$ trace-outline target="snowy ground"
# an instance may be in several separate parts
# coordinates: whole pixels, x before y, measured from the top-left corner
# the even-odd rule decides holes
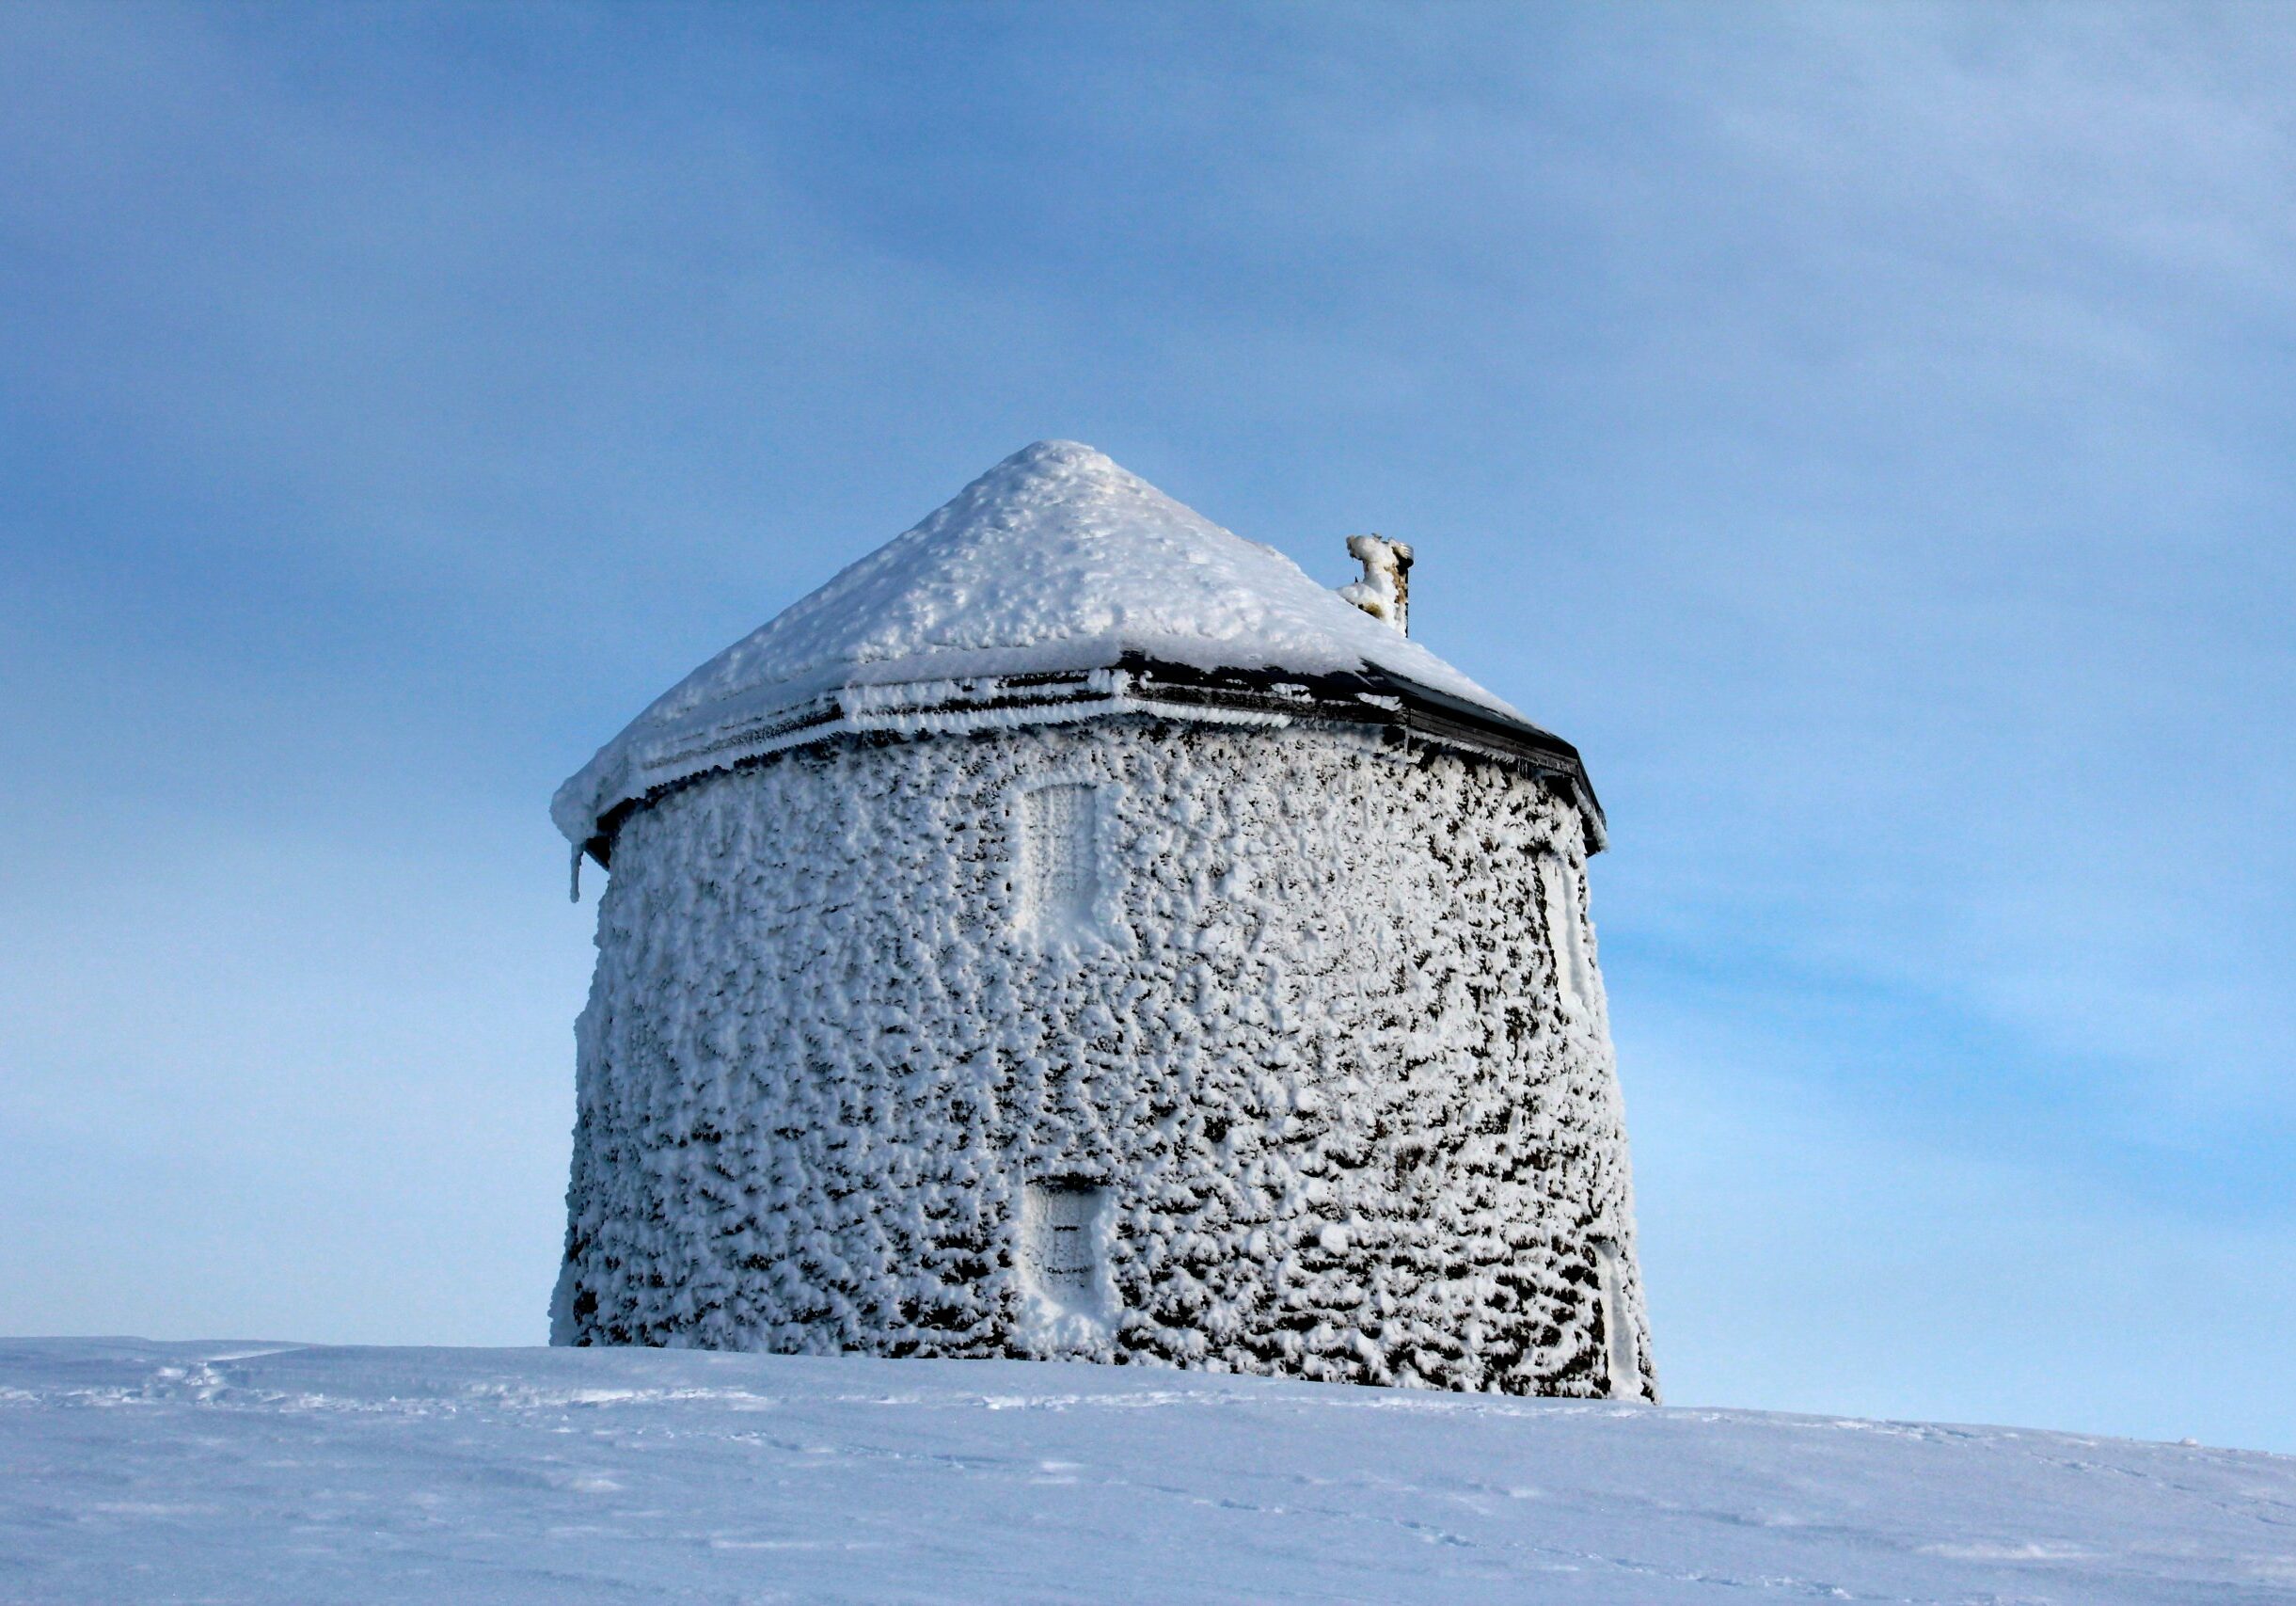
[[[0,1600],[12,1602],[751,1601],[1742,1601],[1772,1599],[2066,1603],[2296,1601],[2296,1458],[2030,1432],[1338,1388],[1076,1365],[804,1359],[682,1352],[366,1349],[80,1340],[0,1342]]]

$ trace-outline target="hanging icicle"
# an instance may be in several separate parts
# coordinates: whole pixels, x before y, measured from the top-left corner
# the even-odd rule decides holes
[[[570,901],[578,903],[580,899],[580,874],[584,850],[583,845],[576,844],[573,851],[570,870]]]

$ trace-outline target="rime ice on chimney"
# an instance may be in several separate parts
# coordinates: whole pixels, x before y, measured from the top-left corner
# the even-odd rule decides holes
[[[1362,564],[1363,578],[1341,588],[1339,595],[1348,602],[1394,628],[1400,633],[1408,635],[1408,575],[1414,560],[1412,547],[1372,534],[1349,536],[1347,551]]]
[[[1460,1389],[1655,1398],[1617,1082],[1580,888],[1604,821],[1576,751],[1405,636],[1410,547],[1369,535],[1347,542],[1364,576],[1334,592],[1276,551],[1223,531],[1085,446],[1051,441],[1021,452],[664,694],[561,789],[552,812],[572,843],[611,872],[599,910],[597,978],[579,1023],[577,1135],[553,1340],[902,1355],[1068,1357]]]

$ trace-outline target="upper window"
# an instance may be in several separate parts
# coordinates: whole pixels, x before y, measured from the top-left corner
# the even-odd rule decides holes
[[[1086,784],[1058,783],[1031,787],[1020,796],[1015,918],[1021,930],[1046,936],[1076,935],[1092,930],[1100,890],[1097,855],[1098,814],[1096,788]]]
[[[1576,1013],[1587,1016],[1594,1014],[1597,993],[1594,966],[1581,913],[1576,878],[1565,862],[1549,854],[1540,862],[1540,878],[1549,939],[1563,1002]]]

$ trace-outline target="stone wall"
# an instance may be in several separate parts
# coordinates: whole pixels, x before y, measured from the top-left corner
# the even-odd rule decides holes
[[[1655,1394],[1636,1258],[1626,1150],[1584,890],[1585,842],[1576,810],[1525,775],[1433,749],[1407,757],[1314,728],[1227,728],[1132,719],[872,745],[851,739],[695,781],[638,810],[622,825],[600,913],[598,973],[579,1026],[578,1102],[566,1261],[553,1306],[553,1340],[895,1355],[1058,1356],[1509,1392]]]

